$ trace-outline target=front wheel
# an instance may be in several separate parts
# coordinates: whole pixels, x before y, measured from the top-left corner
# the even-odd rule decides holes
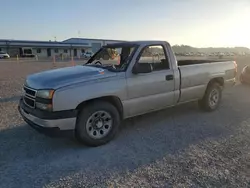
[[[200,109],[204,110],[205,111],[213,111],[217,109],[221,101],[222,91],[222,90],[221,86],[217,83],[216,82],[214,83],[209,84],[205,93],[205,94],[202,99],[198,101],[198,102]]]
[[[86,145],[93,146],[99,146],[105,144],[113,139],[118,131],[120,122],[120,117],[116,107],[109,103],[104,101],[95,101],[97,102],[89,103],[87,106],[82,109],[78,116],[76,125],[75,134],[77,140]]]

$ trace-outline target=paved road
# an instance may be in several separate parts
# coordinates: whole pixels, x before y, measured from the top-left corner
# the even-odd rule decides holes
[[[151,169],[154,169],[155,161],[162,162],[166,157],[174,156],[189,149],[196,145],[204,144],[207,140],[214,141],[218,141],[229,138],[236,133],[242,123],[250,118],[249,114],[250,108],[250,101],[249,96],[250,88],[242,85],[238,85],[235,87],[224,92],[222,107],[218,111],[211,113],[206,113],[200,112],[195,104],[184,105],[166,110],[146,115],[126,121],[122,126],[120,133],[116,139],[107,145],[95,148],[90,148],[77,144],[72,138],[50,138],[37,133],[25,124],[21,119],[16,110],[17,105],[15,101],[0,103],[1,118],[0,145],[0,187],[41,187],[45,186],[52,187],[70,187],[89,186],[89,187],[112,184],[123,180],[118,179],[125,176],[127,180],[121,184],[127,183],[134,177],[127,175],[139,169],[152,164]],[[145,177],[139,176],[140,181],[144,181]],[[172,165],[170,160],[166,165]],[[130,187],[129,184],[125,187]]]

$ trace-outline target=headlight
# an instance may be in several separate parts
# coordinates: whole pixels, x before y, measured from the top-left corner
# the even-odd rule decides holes
[[[42,110],[51,111],[53,110],[52,104],[45,104],[37,102],[36,103],[36,108],[38,108]]]
[[[54,90],[38,90],[36,94],[36,96],[41,98],[48,99],[52,99],[53,98]]]

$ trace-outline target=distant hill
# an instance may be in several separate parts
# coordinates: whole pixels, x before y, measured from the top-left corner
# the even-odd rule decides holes
[[[245,47],[241,47],[227,48],[215,48],[211,47],[207,48],[197,48],[186,45],[174,45],[172,47],[175,53],[188,53],[192,52],[197,53],[197,52],[206,53],[225,52],[240,53],[246,53],[250,54],[250,49]]]

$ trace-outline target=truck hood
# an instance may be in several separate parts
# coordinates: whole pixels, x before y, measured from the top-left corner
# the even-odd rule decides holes
[[[76,66],[72,67],[68,67],[51,70],[46,71],[33,74],[28,76],[25,83],[28,87],[36,89],[55,89],[66,86],[76,83],[89,81],[97,79],[109,78],[110,77],[116,76],[116,72],[111,72],[107,70],[99,68],[87,66]]]

